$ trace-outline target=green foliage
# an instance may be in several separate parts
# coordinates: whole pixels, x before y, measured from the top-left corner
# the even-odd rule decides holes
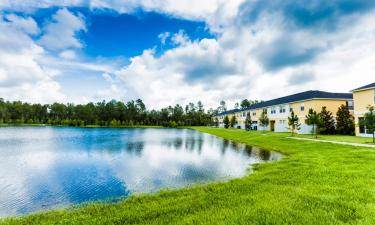
[[[369,106],[368,109],[369,111],[365,114],[364,119],[364,124],[362,124],[366,127],[367,133],[372,133],[373,135],[373,143],[375,143],[375,110],[373,106]]]
[[[333,116],[331,112],[326,109],[326,107],[322,107],[322,110],[320,114],[321,120],[319,131],[320,134],[334,134],[335,132],[335,121]]]
[[[296,130],[300,130],[300,126],[301,124],[299,123],[299,119],[297,115],[295,115],[294,111],[292,111],[290,117],[288,117],[288,122],[289,128],[291,132],[291,134],[293,137]]]
[[[336,132],[337,134],[348,135],[354,135],[355,133],[355,127],[354,118],[351,114],[347,106],[343,105],[341,105],[338,110],[336,114]]]
[[[310,109],[309,110],[307,117],[306,115],[306,120],[305,120],[307,125],[313,125],[312,132],[316,138],[318,137],[318,133],[319,127],[321,123],[321,119],[320,114],[315,111],[316,110]]]
[[[230,121],[228,116],[226,115],[223,120],[224,126],[225,128],[229,128],[230,124]]]
[[[252,121],[249,111],[246,115],[245,124],[245,128],[246,130],[250,130],[251,129]]]
[[[269,123],[269,119],[265,111],[264,110],[259,118],[259,124],[262,128],[263,126],[263,132],[265,129],[265,127],[267,127]]]
[[[210,125],[212,116],[215,112],[206,113],[203,104],[199,101],[197,104],[191,103],[184,108],[178,104],[174,106],[169,106],[160,110],[154,110],[148,111],[145,105],[141,99],[134,101],[130,101],[126,103],[119,101],[113,100],[109,102],[103,102],[74,105],[70,103],[66,104],[58,103],[54,103],[50,105],[33,104],[25,103],[19,101],[11,102],[0,99],[0,121],[5,123],[14,124],[33,124],[37,123],[42,124],[73,126],[109,126],[113,127],[126,126],[169,126],[172,124],[177,124],[177,126],[201,126]]]
[[[306,225],[341,224],[375,224],[375,213],[373,209],[375,202],[374,188],[375,184],[374,174],[375,168],[374,160],[375,151],[368,148],[287,139],[287,134],[279,133],[269,133],[263,136],[261,132],[248,132],[241,130],[230,130],[202,127],[197,129],[229,140],[281,152],[284,156],[281,160],[257,165],[250,169],[256,172],[227,182],[218,182],[173,190],[165,190],[152,194],[135,195],[125,200],[115,203],[95,203],[63,210],[57,210],[23,217],[2,220],[0,224],[10,225],[17,224],[95,224],[99,225],[126,224],[236,224],[301,224]]]
[[[230,125],[233,129],[237,123],[236,116],[232,116],[230,120]]]

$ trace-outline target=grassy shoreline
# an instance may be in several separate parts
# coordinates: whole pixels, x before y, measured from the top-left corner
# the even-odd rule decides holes
[[[230,140],[284,153],[283,159],[275,162],[255,165],[253,174],[226,182],[203,185],[175,190],[165,190],[158,193],[131,197],[126,200],[114,204],[94,203],[86,206],[35,214],[19,218],[11,218],[0,220],[0,224],[375,224],[375,149],[295,140],[285,138],[289,134],[250,132],[234,129],[229,130],[203,127],[197,127],[196,130],[219,136]]]

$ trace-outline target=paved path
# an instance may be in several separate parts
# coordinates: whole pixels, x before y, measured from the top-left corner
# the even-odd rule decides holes
[[[356,143],[348,142],[342,142],[336,141],[324,140],[316,139],[306,138],[290,137],[286,137],[286,138],[298,140],[303,140],[319,142],[329,143],[345,145],[356,146],[360,147],[364,147],[375,148],[375,145],[367,144]]]

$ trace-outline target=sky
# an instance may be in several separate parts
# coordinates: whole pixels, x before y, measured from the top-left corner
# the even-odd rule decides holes
[[[126,101],[141,98],[149,108],[157,108],[200,101],[207,107],[217,107],[221,99],[225,100],[229,109],[242,99],[266,100],[308,90],[318,90],[334,92],[348,92],[355,88],[375,81],[375,1],[371,0],[313,0],[309,1],[295,0],[178,0],[13,0],[0,0],[0,98],[42,103],[63,102],[81,103],[116,100]]]

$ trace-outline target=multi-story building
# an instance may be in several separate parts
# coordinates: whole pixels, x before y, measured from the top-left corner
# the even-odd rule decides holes
[[[219,121],[219,127],[224,127],[223,120],[225,116],[231,117],[235,116],[237,121],[236,127],[244,129],[245,127],[245,121],[247,114],[250,114],[252,122],[252,129],[260,130],[264,129],[277,132],[288,132],[288,117],[293,110],[300,120],[301,126],[299,133],[306,134],[311,133],[312,127],[304,122],[310,108],[318,112],[322,111],[322,107],[326,107],[335,116],[338,109],[341,105],[345,105],[352,109],[353,107],[353,94],[349,93],[332,93],[320,91],[307,91],[305,92],[299,93],[271,100],[258,103],[244,109],[237,109],[224,112],[221,113],[216,116]],[[259,118],[263,111],[266,113],[269,119],[269,123],[268,127],[263,127],[259,126]]]
[[[375,106],[375,83],[373,83],[368,85],[357,88],[352,91],[353,92],[354,108],[354,114],[356,126],[356,135],[359,136],[371,136],[372,138],[372,133],[370,134],[366,128],[361,122],[364,118],[365,113],[368,112],[368,107],[371,106]]]

